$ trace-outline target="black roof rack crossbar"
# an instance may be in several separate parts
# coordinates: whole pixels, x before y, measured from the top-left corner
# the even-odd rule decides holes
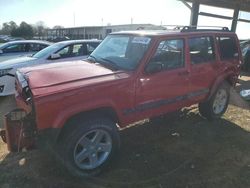
[[[181,27],[183,28],[179,30],[182,32],[192,32],[207,31],[220,31],[225,32],[229,32],[231,31],[227,28],[229,27],[221,27],[215,26],[217,27],[208,26],[183,26],[185,27]],[[216,29],[211,29],[213,28],[218,28]],[[199,28],[201,27],[201,29]]]

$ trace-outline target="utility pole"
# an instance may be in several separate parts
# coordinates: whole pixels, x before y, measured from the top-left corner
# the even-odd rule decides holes
[[[73,22],[75,28],[75,11],[73,14]]]

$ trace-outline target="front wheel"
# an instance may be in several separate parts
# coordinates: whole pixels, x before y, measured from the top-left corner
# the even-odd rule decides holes
[[[96,118],[98,119],[82,120],[78,120],[74,122],[71,126],[72,131],[64,138],[62,143],[64,147],[62,147],[60,152],[63,157],[64,164],[69,171],[73,176],[83,177],[87,177],[96,175],[102,171],[107,165],[118,151],[120,144],[120,140],[117,128],[114,122],[108,119],[104,118]]]
[[[230,93],[228,84],[224,83],[217,89],[217,90],[209,100],[201,103],[199,103],[199,110],[200,114],[210,120],[218,118],[222,116],[226,111],[227,110],[230,96]]]

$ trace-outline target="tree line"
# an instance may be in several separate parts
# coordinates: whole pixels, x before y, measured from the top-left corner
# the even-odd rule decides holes
[[[40,37],[38,38],[45,36],[46,34],[46,29],[49,29],[45,24],[44,22],[40,21],[33,25],[29,24],[25,22],[24,21],[19,24],[21,25],[17,25],[14,21],[9,21],[11,22],[6,22],[2,24],[2,29],[0,30],[0,34],[3,35],[9,35],[13,37],[21,37],[26,39],[30,39],[34,37],[35,36]],[[62,26],[55,26],[52,28],[62,28]]]

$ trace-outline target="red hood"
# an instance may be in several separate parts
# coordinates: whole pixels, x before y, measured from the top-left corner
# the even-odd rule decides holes
[[[107,80],[114,79],[115,74],[119,77],[122,72],[114,72],[108,69],[97,64],[90,63],[83,61],[73,61],[69,62],[64,62],[49,64],[26,68],[20,70],[28,76],[29,84],[30,89],[40,89],[45,88],[52,87],[62,88],[62,85],[69,84],[75,87],[77,82],[82,82],[78,85],[82,87],[82,84],[87,85],[91,84],[95,80]]]

